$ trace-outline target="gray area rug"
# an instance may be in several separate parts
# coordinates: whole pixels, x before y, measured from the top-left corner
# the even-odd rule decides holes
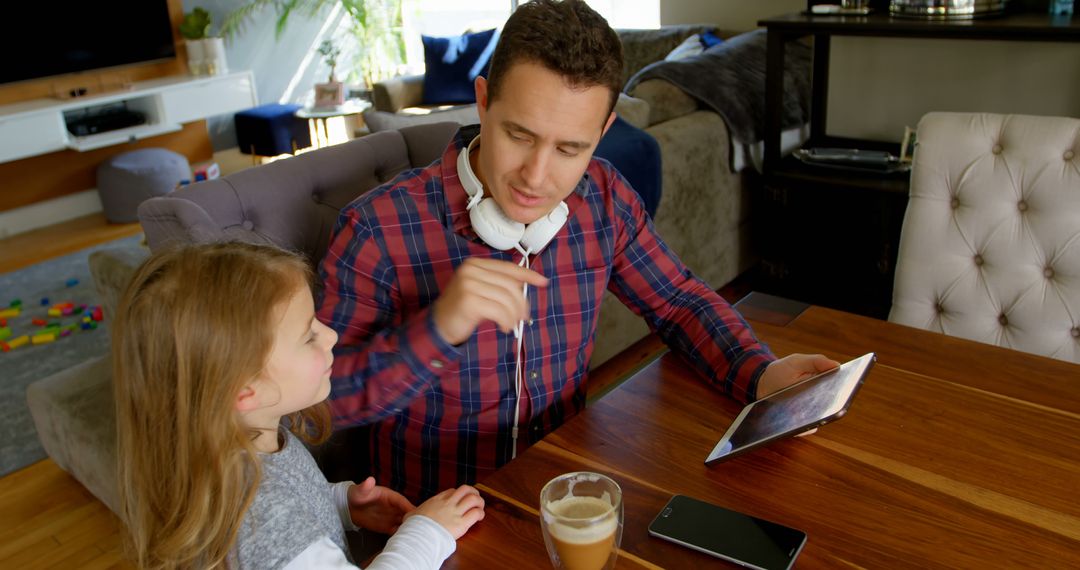
[[[43,459],[46,455],[39,442],[26,401],[26,387],[35,381],[95,357],[103,355],[109,350],[109,334],[104,320],[96,330],[80,331],[47,344],[28,345],[0,354],[0,477]],[[47,318],[47,307],[40,305],[41,298],[48,298],[50,303],[72,302],[76,304],[100,305],[101,301],[92,283],[88,263],[89,254],[97,250],[136,248],[143,240],[141,235],[109,242],[71,254],[36,264],[17,271],[0,275],[0,307],[7,307],[13,299],[23,300],[23,310],[20,316],[7,319],[13,338],[37,330],[30,322],[36,317],[65,324],[78,322],[78,317]],[[77,279],[78,283],[70,288],[66,284],[69,279]]]

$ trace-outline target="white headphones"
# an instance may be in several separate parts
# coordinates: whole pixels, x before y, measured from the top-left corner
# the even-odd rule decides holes
[[[514,249],[522,253],[521,267],[529,267],[529,256],[537,253],[546,246],[566,223],[569,211],[566,203],[562,202],[546,215],[527,225],[508,218],[494,199],[483,197],[483,188],[471,167],[469,155],[480,137],[476,136],[459,154],[457,163],[458,175],[469,198],[467,207],[473,229],[482,240],[491,247],[504,251]],[[512,458],[516,457],[520,418],[520,400],[524,392],[525,375],[522,363],[522,352],[524,332],[524,323],[520,321],[515,328],[516,348],[514,420],[512,430]],[[522,294],[527,297],[528,284],[523,284]]]
[[[459,154],[457,163],[459,179],[470,198],[467,207],[470,213],[470,220],[475,232],[488,245],[499,250],[519,249],[524,255],[534,255],[550,242],[567,221],[569,211],[565,202],[561,202],[548,214],[527,225],[508,218],[493,198],[484,198],[482,186],[471,167],[469,156],[480,136],[476,136]]]

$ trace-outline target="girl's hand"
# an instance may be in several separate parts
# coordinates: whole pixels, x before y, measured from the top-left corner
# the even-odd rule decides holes
[[[484,500],[476,489],[466,484],[460,487],[448,489],[430,498],[406,516],[423,515],[434,520],[445,528],[456,539],[460,538],[473,525],[484,518]]]
[[[391,534],[396,531],[402,522],[405,515],[416,508],[412,503],[399,493],[388,488],[376,485],[374,477],[368,477],[364,482],[358,485],[354,485],[348,489],[348,498],[350,513],[353,523],[360,527],[384,534]]]

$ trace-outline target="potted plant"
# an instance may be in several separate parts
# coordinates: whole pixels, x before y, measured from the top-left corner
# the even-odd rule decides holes
[[[214,75],[223,74],[228,72],[223,39],[211,35],[212,17],[210,13],[201,7],[196,7],[190,12],[186,13],[179,27],[180,35],[184,37],[188,60],[189,71],[194,75]]]
[[[324,40],[319,46],[318,51],[323,57],[323,61],[330,69],[328,82],[315,84],[315,108],[334,108],[344,103],[344,84],[336,80],[335,72],[338,57],[341,53],[341,49],[335,46],[331,40]]]

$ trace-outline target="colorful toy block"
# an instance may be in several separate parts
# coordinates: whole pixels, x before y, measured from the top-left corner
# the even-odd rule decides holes
[[[21,307],[22,305],[22,300],[20,299],[14,299],[9,303],[9,307],[14,308]]]
[[[50,308],[47,312],[49,317],[59,317],[63,314],[61,309],[54,308]]]
[[[6,326],[2,326],[4,327],[0,327],[0,340],[6,340],[12,336],[12,332],[10,328]]]
[[[39,318],[35,318],[30,322],[35,326],[45,326],[48,322],[43,319]]]
[[[48,306],[50,303],[48,298],[46,297],[40,299],[40,305],[44,306]]]
[[[0,318],[11,318],[18,317],[21,313],[21,309],[17,307],[1,310],[0,311]]]
[[[8,326],[7,325],[7,319],[5,318],[0,317],[0,327]]]
[[[191,166],[195,182],[206,180],[211,180],[220,177],[220,168],[218,164],[214,162],[201,162]]]
[[[31,337],[31,342],[35,345],[49,343],[55,341],[57,335],[50,333],[40,333],[42,334],[37,334]]]
[[[93,310],[92,317],[94,321],[103,321],[103,312],[101,306],[95,306]]]
[[[24,335],[7,341],[8,350],[15,349],[27,344],[30,342],[30,338],[28,335]]]
[[[74,278],[70,278],[72,279],[68,279],[65,283],[66,287],[74,287],[74,286],[79,284],[79,280]]]

